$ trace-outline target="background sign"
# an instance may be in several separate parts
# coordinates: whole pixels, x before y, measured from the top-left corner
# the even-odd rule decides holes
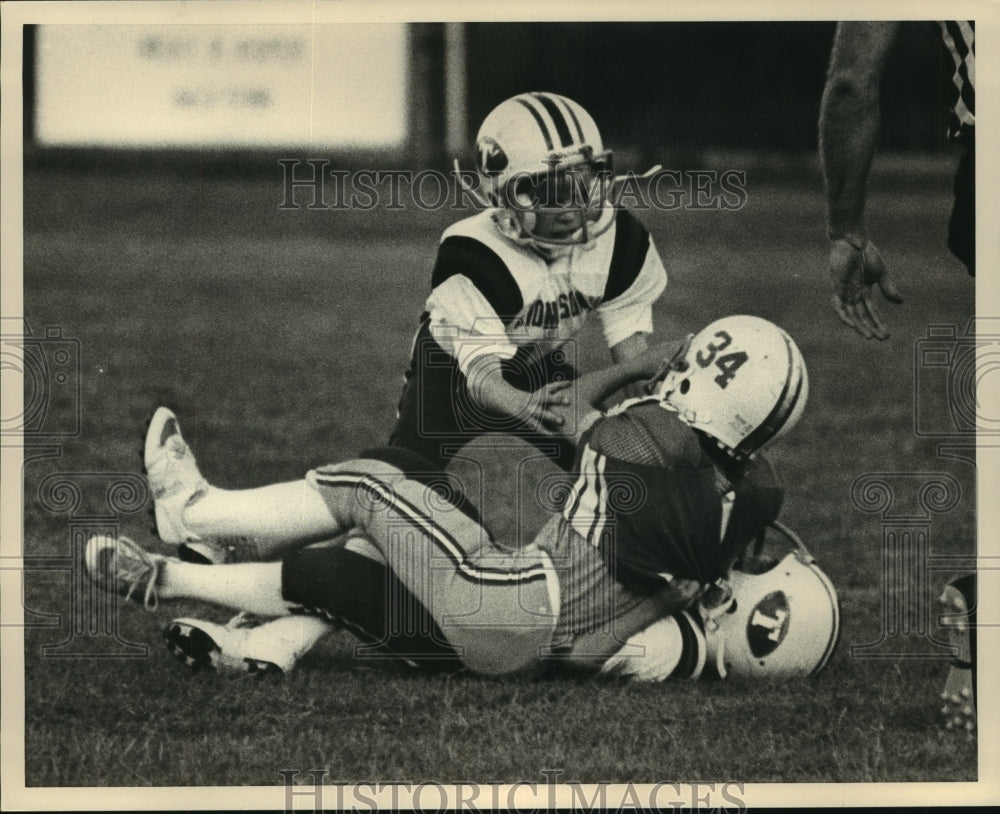
[[[214,146],[227,147],[327,146],[398,147],[406,137],[407,26],[353,24],[331,26],[209,26],[41,26],[38,33],[37,90],[37,141],[46,146]]]

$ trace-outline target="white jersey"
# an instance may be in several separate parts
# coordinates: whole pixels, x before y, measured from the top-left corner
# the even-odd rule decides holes
[[[425,314],[431,335],[467,372],[473,359],[487,353],[509,360],[520,350],[540,357],[558,348],[580,331],[592,311],[598,316],[609,348],[636,333],[652,333],[652,306],[667,284],[666,272],[648,232],[630,212],[619,209],[614,225],[588,246],[573,246],[566,254],[548,262],[535,252],[508,240],[497,232],[489,209],[451,225],[442,235]]]

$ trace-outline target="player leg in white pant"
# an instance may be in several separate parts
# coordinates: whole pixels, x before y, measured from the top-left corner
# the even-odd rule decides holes
[[[326,539],[352,529],[360,530],[371,540],[402,585],[426,608],[449,640],[460,651],[465,665],[485,673],[508,673],[533,663],[549,648],[559,609],[558,580],[548,556],[533,546],[512,551],[495,545],[484,527],[473,517],[446,501],[434,489],[410,478],[393,465],[365,458],[310,472],[307,481],[264,488],[279,494],[293,493],[300,496],[296,502],[275,500],[264,517],[247,518],[243,512],[204,511],[204,501],[226,502],[226,496],[213,496],[210,490],[183,510],[186,524],[196,508],[206,514],[205,527],[222,522],[238,534],[242,523],[266,523],[268,532],[283,541],[295,541],[305,535]],[[161,598],[188,596],[263,615],[282,615],[290,609],[282,596],[280,563],[247,563],[216,568],[171,560],[162,563],[156,588]]]

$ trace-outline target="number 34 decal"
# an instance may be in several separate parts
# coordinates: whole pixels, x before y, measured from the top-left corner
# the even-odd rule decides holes
[[[732,338],[726,331],[719,331],[713,335],[720,341],[710,343],[696,354],[696,360],[700,367],[706,368],[713,364],[722,372],[713,379],[721,388],[725,389],[738,370],[748,359],[747,353],[740,351],[733,351],[717,357],[718,353],[728,348],[732,342]]]

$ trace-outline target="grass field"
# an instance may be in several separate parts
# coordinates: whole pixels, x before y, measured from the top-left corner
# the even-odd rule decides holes
[[[938,728],[936,698],[948,667],[920,621],[932,618],[926,602],[958,568],[931,572],[903,613],[906,630],[883,611],[883,531],[906,514],[924,523],[934,557],[971,555],[975,545],[975,469],[968,462],[936,456],[936,439],[914,432],[915,392],[945,403],[944,379],[913,361],[930,323],[964,327],[973,310],[973,284],[944,248],[949,186],[947,172],[879,179],[870,202],[870,229],[904,282],[907,303],[887,314],[895,333],[886,343],[867,343],[838,324],[827,306],[823,212],[818,178],[748,181],[748,205],[741,211],[640,212],[658,244],[672,279],[656,313],[658,331],[673,336],[728,313],[753,312],[782,324],[798,341],[810,368],[811,400],[801,424],[771,455],[789,487],[783,519],[801,534],[839,589],[843,615],[842,643],[824,676],[766,687],[738,682],[646,686],[558,681],[415,678],[353,665],[346,633],[327,640],[282,682],[185,675],[160,644],[160,629],[171,617],[199,613],[223,620],[223,612],[182,602],[149,614],[134,606],[111,610],[118,635],[86,633],[91,617],[73,604],[94,599],[69,570],[31,570],[32,557],[69,563],[88,531],[119,521],[122,532],[153,548],[143,495],[109,495],[109,484],[135,482],[144,422],[159,403],[174,404],[208,479],[223,487],[250,486],[300,477],[308,467],[343,458],[386,439],[439,231],[455,213],[278,211],[283,189],[276,166],[273,179],[35,169],[25,182],[25,316],[36,337],[52,325],[80,344],[80,393],[52,399],[46,427],[81,426],[73,437],[38,439],[60,450],[25,464],[24,553],[30,564],[25,577],[26,781],[29,786],[279,785],[281,770],[327,769],[327,781],[542,781],[542,770],[561,770],[565,782],[726,780],[759,783],[973,780],[977,777],[976,742]],[[530,535],[541,517],[529,484],[505,477],[484,508],[497,536]],[[864,511],[852,502],[852,485],[868,473],[891,473],[896,503],[884,512]],[[950,509],[923,511],[916,491],[931,473],[943,473],[960,492]],[[595,334],[587,334],[580,348],[588,366],[605,361]],[[510,471],[508,457],[479,453],[486,474]],[[893,634],[865,657],[851,649],[878,642],[887,627]]]

